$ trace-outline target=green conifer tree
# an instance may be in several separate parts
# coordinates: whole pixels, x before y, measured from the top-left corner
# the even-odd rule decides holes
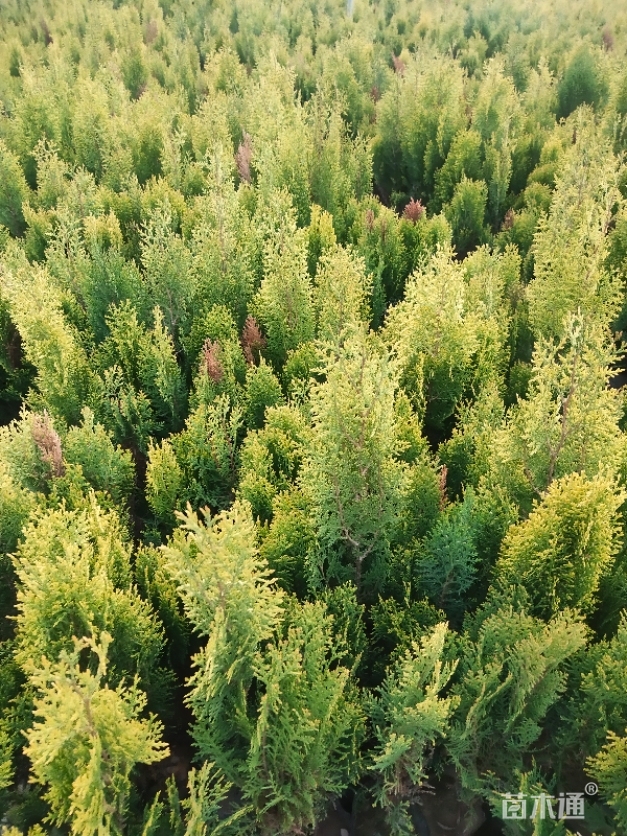
[[[90,638],[75,641],[73,652],[63,652],[56,663],[44,658],[36,663],[30,678],[38,693],[35,702],[35,723],[27,733],[26,753],[31,760],[33,780],[46,787],[45,797],[50,805],[50,821],[57,825],[69,824],[71,833],[77,836],[95,836],[102,833],[122,834],[131,786],[130,773],[136,763],[153,763],[168,755],[168,748],[160,739],[163,727],[153,718],[140,718],[147,701],[136,682],[113,689],[106,684],[107,668],[107,652],[112,638],[103,631],[99,643]],[[80,660],[82,649],[87,649],[99,659],[96,672],[80,670]]]
[[[341,337],[343,329],[349,326],[356,326],[360,323],[369,324],[371,317],[371,307],[372,279],[365,274],[365,266],[363,260],[355,257],[350,250],[338,247],[328,249],[318,262],[315,281],[314,302],[316,313],[318,339],[335,343]]]
[[[599,136],[589,114],[584,111],[579,112],[573,124],[575,142],[563,155],[548,217],[539,220],[533,246],[534,276],[528,291],[530,320],[536,336],[559,340],[562,335],[566,317],[580,310],[586,319],[593,318],[604,324],[611,322],[619,310],[618,285],[603,267],[607,252],[607,237],[614,213],[623,203],[618,186],[622,170],[606,140]]]
[[[594,608],[601,578],[609,572],[620,546],[620,530],[616,513],[627,497],[605,474],[599,474],[592,480],[576,472],[552,482],[541,501],[526,520],[509,529],[503,542],[501,557],[495,568],[497,579],[506,584],[522,583],[529,595],[531,613],[548,618],[567,608],[588,612]]]
[[[610,366],[614,353],[603,330],[597,326],[588,324],[582,316],[573,316],[567,321],[561,342],[557,345],[543,340],[539,341],[534,352],[533,365],[527,398],[519,401],[511,410],[503,425],[487,436],[489,483],[503,487],[524,512],[529,513],[533,499],[540,498],[553,480],[572,472],[583,471],[591,479],[602,469],[615,476],[621,472],[624,458],[624,436],[619,428],[620,406],[616,393],[607,387]]]
[[[23,207],[29,196],[29,189],[18,159],[6,146],[4,142],[0,140],[0,183],[2,183],[0,194],[0,225],[5,226],[13,236],[21,236],[26,228]]]
[[[289,351],[312,339],[314,334],[314,314],[311,281],[307,272],[307,235],[305,230],[297,230],[293,211],[281,219],[279,228],[269,237],[264,246],[264,277],[253,303],[253,308],[267,338],[267,355],[276,368],[282,366]]]
[[[236,503],[230,511],[212,519],[206,512],[204,525],[189,509],[182,519],[183,524],[165,550],[170,571],[176,577],[186,610],[197,631],[208,638],[195,660],[196,671],[190,682],[189,703],[196,721],[193,732],[202,757],[209,757],[239,788],[252,805],[261,834],[286,834],[318,822],[329,794],[339,795],[359,770],[358,748],[363,735],[363,712],[353,686],[350,670],[337,662],[346,652],[346,638],[335,637],[323,603],[292,604],[276,586],[265,564],[257,555],[254,523],[248,506]]]
[[[31,392],[30,399],[35,408],[47,408],[53,415],[71,423],[78,423],[82,406],[89,398],[94,385],[93,375],[86,354],[74,329],[68,322],[63,311],[63,295],[54,284],[45,269],[23,267],[14,273],[3,268],[0,283],[4,298],[8,300],[11,318],[19,331],[27,358],[37,371],[35,382],[36,389]]]
[[[17,603],[17,660],[26,670],[43,656],[51,660],[57,660],[61,651],[71,651],[73,637],[83,638],[105,630],[113,636],[114,642],[109,658],[109,678],[140,675],[143,687],[148,691],[159,682],[158,660],[162,644],[161,628],[156,623],[150,606],[140,599],[132,584],[130,557],[131,549],[116,512],[101,510],[92,494],[83,509],[70,511],[62,507],[52,510],[41,509],[25,528],[14,562],[18,582]]]
[[[313,425],[313,442],[304,467],[302,479],[306,493],[313,499],[319,544],[317,554],[312,555],[311,573],[314,585],[324,576],[328,582],[354,581],[360,598],[375,595],[386,576],[390,542],[399,505],[403,478],[401,464],[394,459],[395,437],[394,395],[396,386],[395,373],[384,349],[358,330],[344,344],[328,350],[324,382],[313,387],[311,398]]]
[[[586,628],[569,611],[562,612],[548,624],[532,617],[524,610],[524,597],[517,601],[512,593],[492,596],[467,625],[459,680],[451,692],[461,699],[452,721],[446,747],[459,773],[464,790],[472,794],[493,791],[509,792],[539,736],[548,710],[565,688],[566,682],[565,662],[586,643]],[[497,738],[500,746],[493,746]]]
[[[377,697],[371,700],[370,709],[377,743],[372,769],[377,775],[378,783],[375,793],[376,802],[385,809],[392,836],[411,832],[411,821],[408,811],[409,803],[418,797],[422,785],[426,782],[430,758],[435,743],[445,737],[451,714],[460,698],[441,695],[448,684],[457,664],[444,662],[442,658],[447,631],[446,623],[441,623],[411,646],[388,672]]]

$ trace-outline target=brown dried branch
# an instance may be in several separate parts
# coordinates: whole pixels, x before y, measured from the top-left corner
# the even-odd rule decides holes
[[[514,223],[515,215],[514,209],[510,208],[505,215],[502,227],[503,231],[512,229]]]
[[[420,200],[416,201],[412,198],[403,210],[402,217],[407,220],[408,220],[414,224],[423,216],[426,211]]]
[[[240,342],[246,360],[249,365],[253,365],[256,359],[254,352],[258,352],[266,347],[267,342],[262,333],[255,319],[250,314],[247,318],[243,328]]]
[[[604,49],[609,52],[613,50],[614,46],[614,37],[612,32],[608,25],[603,30],[602,34],[602,38]]]
[[[203,345],[201,362],[209,377],[214,383],[218,383],[224,378],[224,369],[220,359],[221,349],[217,341],[213,342],[208,338]]]
[[[392,60],[394,67],[395,72],[402,77],[404,75],[406,67],[405,63],[398,57],[392,53]]]
[[[444,465],[443,465],[440,472],[439,482],[438,486],[440,495],[440,510],[444,510],[447,503],[447,497],[446,486],[447,482],[448,468]]]
[[[51,419],[47,412],[44,412],[42,416],[37,414],[33,416],[31,431],[33,440],[41,454],[42,460],[50,465],[54,476],[59,477],[63,476],[65,472],[65,467],[63,462],[61,441],[59,436],[53,427]]]
[[[251,183],[251,173],[250,166],[253,152],[250,135],[244,131],[243,141],[239,146],[235,156],[235,159],[239,175],[242,181],[247,183]]]
[[[156,19],[151,19],[147,21],[144,27],[144,42],[147,46],[151,44],[157,39],[158,33],[158,25]]]

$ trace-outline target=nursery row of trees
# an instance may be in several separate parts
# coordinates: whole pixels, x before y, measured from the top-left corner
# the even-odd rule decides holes
[[[504,796],[575,793],[594,780],[601,796],[586,799],[587,827],[598,834],[627,834],[627,449],[625,396],[613,385],[627,319],[627,13],[586,0],[552,3],[342,2],[5,0],[0,10],[0,823],[6,836],[53,834],[155,836],[277,835],[313,832],[333,801],[352,790],[384,813],[387,834],[413,833],[412,817],[425,785],[446,773],[471,811],[484,802],[500,817]],[[507,836],[567,834],[564,819],[504,820]],[[189,741],[194,747],[191,768],[178,769]]]

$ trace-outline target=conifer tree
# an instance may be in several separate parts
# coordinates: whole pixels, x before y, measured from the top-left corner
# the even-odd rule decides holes
[[[547,711],[566,687],[565,662],[586,644],[586,628],[568,611],[562,612],[547,624],[525,612],[524,599],[507,593],[492,596],[467,625],[459,680],[451,692],[460,698],[448,735],[447,749],[460,775],[462,786],[471,793],[491,791],[509,791],[528,754],[541,733]],[[495,738],[501,742],[498,748],[493,745]]]
[[[529,595],[531,613],[547,618],[567,608],[588,612],[595,606],[600,579],[609,572],[620,545],[620,531],[617,519],[617,511],[627,497],[606,475],[600,473],[592,480],[576,472],[552,482],[540,503],[536,505],[527,519],[508,530],[503,543],[501,557],[495,568],[497,579],[507,584],[522,583]]]
[[[258,366],[249,365],[247,372],[245,392],[243,396],[244,410],[244,419],[246,426],[250,429],[260,429],[264,424],[267,409],[280,405],[283,401],[283,394],[279,380],[262,357]]]
[[[267,339],[267,355],[276,368],[282,366],[289,351],[312,339],[314,332],[314,316],[311,281],[307,272],[307,238],[305,230],[297,230],[293,210],[279,220],[280,225],[267,240],[264,247],[264,277],[253,303],[253,308]]]
[[[474,104],[473,125],[484,141],[484,179],[488,188],[488,215],[493,227],[499,222],[502,216],[512,172],[512,149],[516,136],[520,120],[520,105],[514,84],[504,71],[505,67],[502,59],[499,55],[486,63],[483,79]]]
[[[452,252],[448,249],[437,252],[425,267],[410,278],[404,300],[389,311],[385,332],[385,340],[399,360],[401,385],[410,397],[419,416],[427,424],[441,431],[456,410],[463,396],[471,392],[473,385],[499,379],[503,362],[502,349],[507,333],[507,321],[503,314],[508,267],[506,258],[500,263],[487,256],[478,258],[468,265],[468,272],[473,278],[469,286],[463,268],[452,260]]]
[[[72,834],[87,836],[103,833],[122,834],[131,785],[130,774],[135,763],[153,763],[168,755],[167,746],[159,740],[163,728],[152,718],[145,720],[140,718],[147,700],[135,683],[113,689],[106,684],[107,668],[107,651],[112,638],[104,631],[98,642],[90,638],[75,640],[73,652],[63,652],[56,663],[44,658],[33,666],[30,679],[38,692],[34,710],[36,721],[27,734],[28,744],[25,751],[31,761],[33,780],[47,787],[45,796],[51,807],[50,821],[56,825],[69,824]],[[96,672],[80,670],[80,660],[82,649],[88,649],[99,659]]]
[[[251,800],[261,834],[287,834],[317,823],[328,794],[340,794],[359,769],[358,747],[363,733],[363,713],[352,683],[350,669],[336,663],[346,652],[344,639],[334,636],[322,602],[303,605],[290,604],[274,583],[265,563],[257,555],[254,524],[248,506],[236,503],[232,510],[212,519],[206,512],[204,525],[188,508],[181,527],[165,550],[186,609],[197,631],[208,638],[205,646],[196,657],[189,702],[196,719],[194,734],[201,756],[210,758]]]
[[[418,589],[428,597],[438,609],[444,610],[454,624],[459,624],[464,610],[468,607],[471,588],[475,582],[478,574],[479,555],[477,549],[477,532],[475,528],[479,518],[473,491],[468,489],[462,503],[454,505],[445,510],[425,539],[422,548],[418,549],[414,564],[414,576]]]
[[[67,321],[62,310],[63,297],[44,269],[23,267],[16,272],[4,269],[0,280],[3,296],[8,300],[11,317],[19,331],[27,358],[37,371],[35,380],[36,390],[31,393],[32,406],[47,408],[53,415],[71,423],[78,422],[82,405],[89,399],[94,383],[86,354],[74,330]]]
[[[255,805],[261,834],[288,834],[305,826],[314,827],[323,817],[327,797],[339,796],[361,770],[359,747],[365,735],[364,714],[358,695],[351,680],[351,670],[340,662],[347,652],[346,637],[334,637],[331,618],[326,614],[323,601],[302,605],[288,613],[283,633],[256,664],[255,676],[263,690],[247,760],[244,793]]]
[[[174,779],[170,778],[167,785],[168,792],[170,832],[183,836],[216,836],[234,831],[246,825],[245,819],[250,812],[249,806],[244,806],[227,816],[225,812],[225,802],[233,785],[227,781],[213,763],[207,761],[198,769],[193,768],[189,771],[187,784],[188,794],[181,802]],[[164,806],[157,798],[150,809],[142,836],[151,836],[153,823],[158,828],[159,819],[163,819]]]
[[[0,430],[0,445],[5,473],[9,480],[18,487],[34,493],[45,493],[49,491],[51,481],[54,475],[60,475],[63,469],[62,448],[61,441],[51,417],[47,414],[30,413],[24,410],[19,418]]]
[[[250,502],[254,516],[264,521],[269,520],[273,514],[273,500],[279,493],[290,489],[296,480],[307,448],[310,434],[302,414],[292,406],[269,407],[266,412],[266,424],[263,429],[248,433],[241,447],[238,494]]]
[[[239,340],[235,324],[227,308],[221,305],[216,305],[211,308],[207,314],[194,320],[185,348],[188,360],[192,370],[197,371],[192,386],[193,390],[190,399],[190,405],[193,409],[201,402],[209,404],[219,395],[227,394],[233,403],[241,403],[246,375],[246,366],[254,363],[253,353],[258,354],[259,347],[264,344],[261,338],[259,346],[253,339],[249,346],[250,338],[245,325]],[[251,357],[245,356],[247,348]]]
[[[333,226],[333,216],[314,203],[311,207],[311,218],[308,233],[308,268],[310,276],[315,277],[317,270],[318,262],[320,258],[326,251],[331,249],[337,242],[336,236]]]
[[[456,186],[451,200],[445,210],[446,217],[451,226],[453,241],[460,253],[464,255],[479,245],[486,243],[489,239],[488,232],[485,226],[485,217],[488,194],[487,186],[483,180],[476,181],[463,177]]]
[[[129,544],[116,512],[101,510],[92,494],[83,509],[70,511],[62,507],[55,510],[40,510],[25,529],[14,562],[18,581],[17,604],[17,659],[25,669],[43,657],[56,661],[61,651],[71,651],[73,637],[82,638],[106,629],[115,641],[109,657],[109,678],[140,675],[143,687],[148,690],[159,681],[158,660],[162,643],[161,631],[149,606],[140,599],[132,585]]]
[[[314,296],[317,324],[318,339],[335,342],[339,339],[344,328],[351,325],[368,324],[371,317],[371,278],[365,275],[365,266],[362,260],[357,258],[347,249],[336,247],[327,251],[318,262],[315,283]]]
[[[607,83],[602,71],[600,56],[590,49],[589,45],[582,43],[573,54],[558,85],[558,117],[566,117],[582,104],[599,106],[607,92]]]
[[[431,211],[438,211],[451,201],[455,192],[455,187],[465,177],[470,180],[478,181],[482,179],[483,170],[482,161],[482,140],[480,134],[471,129],[466,131],[460,131],[454,138],[445,162],[435,175],[434,197],[431,206]]]
[[[435,171],[444,160],[454,137],[467,123],[463,107],[463,78],[461,68],[452,61],[432,53],[413,60],[403,73],[398,73],[378,106],[377,134],[373,151],[373,163],[375,179],[384,195],[405,205],[410,197],[424,198],[433,182]]]
[[[576,471],[584,471],[591,479],[602,469],[614,476],[621,472],[624,455],[624,438],[619,428],[620,408],[618,397],[607,386],[613,351],[603,330],[577,314],[567,320],[561,341],[557,345],[543,340],[539,340],[534,353],[532,374],[526,399],[517,401],[503,425],[494,434],[488,433],[490,484],[502,486],[526,513],[530,510],[532,500],[541,496],[554,479]]]
[[[311,569],[313,583],[318,572],[330,582],[354,581],[360,597],[375,595],[386,575],[390,541],[398,508],[402,483],[402,467],[394,460],[395,446],[394,394],[396,386],[395,373],[384,349],[358,330],[341,345],[329,350],[326,356],[325,381],[312,389],[313,443],[303,471],[303,488],[313,499],[319,544],[317,554],[312,555]]]
[[[270,639],[281,617],[283,593],[275,588],[265,565],[259,562],[256,553],[254,524],[248,507],[238,503],[230,511],[213,518],[206,512],[203,522],[188,508],[172,540],[165,549],[169,570],[177,583],[187,615],[200,635],[207,638],[207,643],[195,659],[196,671],[192,679],[189,702],[196,720],[193,732],[199,750],[234,782],[241,774],[253,729],[246,700],[253,682],[255,655],[260,644]]]
[[[626,672],[625,660],[627,653],[627,622],[623,611],[615,634],[608,640],[599,641],[573,659],[568,690],[559,707],[559,724],[554,743],[557,761],[562,769],[571,759],[581,762],[597,756],[603,749],[609,733],[621,737],[627,725]]]
[[[158,522],[168,527],[174,528],[176,520],[176,511],[182,511],[188,496],[183,469],[179,463],[172,444],[168,439],[164,439],[160,445],[150,444],[148,451],[148,461],[146,471],[146,499]]]
[[[64,459],[68,462],[80,466],[84,477],[95,491],[107,491],[117,505],[128,501],[133,490],[135,474],[131,454],[113,443],[109,435],[101,424],[95,422],[94,413],[86,406],[82,412],[82,424],[78,427],[72,427],[62,442]]]
[[[427,777],[427,771],[434,744],[445,736],[451,713],[459,701],[459,697],[442,697],[441,693],[446,688],[458,662],[444,663],[442,658],[447,631],[446,623],[441,623],[410,647],[387,674],[378,696],[372,699],[370,709],[377,742],[376,752],[371,769],[377,774],[378,784],[374,798],[385,810],[391,834],[411,833],[411,822],[408,812],[409,803],[417,797]]]
[[[580,311],[587,320],[593,319],[604,324],[611,322],[618,310],[618,287],[603,267],[607,251],[607,236],[614,213],[622,202],[619,187],[621,168],[606,141],[599,137],[590,117],[585,111],[579,112],[573,126],[575,142],[563,155],[548,218],[540,218],[533,245],[534,271],[535,277],[528,290],[530,320],[536,336],[559,340],[562,335],[566,317]]]
[[[0,554],[4,563],[7,557],[15,550],[24,525],[30,513],[34,508],[36,500],[34,496],[14,481],[4,462],[0,467]]]
[[[150,487],[148,492],[151,502],[156,501],[157,493],[165,488],[168,499],[172,499],[177,492],[182,490],[175,505],[185,504],[186,500],[198,507],[208,504],[214,508],[225,508],[231,501],[237,478],[239,433],[242,422],[242,409],[237,405],[233,405],[227,395],[220,395],[208,404],[201,401],[188,417],[184,429],[166,441],[162,448],[152,447],[147,472]],[[170,449],[174,452],[177,465],[173,464]]]
[[[165,324],[172,339],[176,341],[189,329],[190,309],[195,290],[191,268],[191,256],[184,243],[172,230],[173,220],[171,210],[166,198],[163,208],[158,206],[149,214],[142,238],[142,265],[144,269],[146,289],[152,305],[157,305],[163,313]]]
[[[343,117],[341,101],[328,101],[331,97],[326,89],[319,88],[308,104],[311,142],[313,146],[310,167],[310,190],[313,203],[332,215],[333,227],[340,241],[345,241],[350,226],[352,202],[361,200],[369,193],[373,167],[370,145],[363,137],[350,135]]]
[[[192,262],[195,279],[194,320],[198,317],[201,311],[209,310],[213,305],[223,305],[227,307],[239,328],[243,327],[247,313],[247,308],[253,296],[256,284],[255,265],[257,242],[251,226],[250,215],[242,208],[232,182],[225,174],[220,157],[216,157],[211,169],[211,189],[199,204],[198,210],[202,209],[201,219],[194,225],[190,244],[193,256]]]
[[[182,376],[177,362],[173,338],[166,328],[162,312],[157,306],[153,311],[154,326],[150,331],[139,321],[136,310],[127,302],[120,306],[112,308],[106,319],[111,333],[99,348],[95,358],[103,373],[99,387],[104,399],[94,402],[94,409],[119,442],[131,443],[144,454],[147,450],[148,436],[161,430],[178,430],[181,426],[186,404]]]
[[[588,761],[586,765],[591,774],[597,781],[603,796],[616,815],[615,821],[621,829],[627,828],[627,793],[625,788],[627,773],[627,738],[610,731],[608,735],[607,743],[599,753]]]
[[[0,141],[0,182],[2,183],[0,195],[0,225],[5,226],[13,236],[20,236],[24,233],[26,225],[23,210],[23,205],[28,199],[29,189],[18,159],[6,146],[4,142]]]
[[[296,594],[300,600],[306,599],[309,591],[308,572],[308,563],[311,553],[315,550],[316,540],[315,520],[311,498],[296,487],[274,495],[271,506],[271,518],[267,531],[260,527],[260,555],[267,563],[277,580],[277,584],[286,591]],[[256,509],[262,506],[257,494],[249,498],[252,491],[243,492],[248,487],[244,482],[241,493],[251,502],[256,499]],[[264,520],[263,507],[259,513],[259,519]],[[262,496],[262,500],[267,500],[267,496]]]
[[[372,274],[372,317],[374,326],[379,327],[384,317],[386,304],[397,301],[401,298],[404,286],[410,267],[406,243],[402,234],[403,226],[395,212],[370,200],[364,201],[359,208],[363,213],[360,224],[354,223],[353,236],[358,237],[357,251],[364,259],[367,273]]]

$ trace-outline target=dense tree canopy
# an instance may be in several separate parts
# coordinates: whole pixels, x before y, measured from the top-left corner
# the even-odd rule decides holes
[[[572,825],[596,836],[627,836],[627,402],[620,372],[627,330],[627,7],[590,0],[429,0],[4,0],[0,5],[0,832],[6,836],[291,836],[339,831],[384,836],[438,831],[433,809],[460,810],[457,833],[470,835],[488,814],[508,836],[564,836]],[[563,817],[577,793],[584,800],[585,823]],[[525,801],[526,820],[507,817],[505,801]],[[553,805],[543,817],[534,798]]]

